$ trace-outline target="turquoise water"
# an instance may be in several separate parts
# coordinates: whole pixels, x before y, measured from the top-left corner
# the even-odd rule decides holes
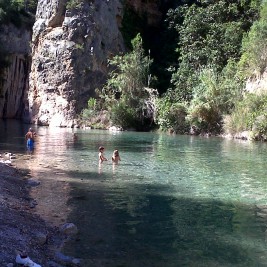
[[[149,266],[153,267],[162,266],[170,267],[187,266],[267,266],[266,236],[267,218],[267,174],[266,170],[267,148],[266,144],[222,139],[185,136],[172,136],[164,134],[127,132],[112,133],[107,131],[60,129],[51,129],[40,126],[36,131],[39,135],[28,167],[34,169],[33,174],[46,185],[52,187],[50,196],[41,196],[41,183],[38,202],[45,204],[48,211],[59,213],[66,208],[65,217],[61,220],[75,223],[79,229],[80,233],[63,248],[64,253],[84,260],[84,266]],[[26,154],[24,136],[28,127],[17,122],[0,122],[0,151],[8,151],[16,153]],[[105,147],[105,155],[109,160],[100,166],[98,162],[98,148],[101,145]],[[122,160],[118,165],[112,165],[111,158],[114,149],[118,149]],[[68,200],[61,198],[57,188],[66,186],[68,184]],[[72,138],[73,131],[79,136],[75,142]]]

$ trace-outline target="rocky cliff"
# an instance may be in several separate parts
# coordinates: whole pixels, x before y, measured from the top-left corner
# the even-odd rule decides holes
[[[0,118],[23,118],[25,121],[41,125],[68,127],[73,127],[77,124],[76,119],[78,114],[86,107],[89,97],[95,95],[95,89],[101,87],[107,79],[108,67],[108,59],[115,55],[125,51],[124,41],[121,32],[123,17],[125,9],[132,9],[140,17],[146,18],[147,25],[154,25],[159,23],[161,19],[161,14],[158,7],[167,0],[152,0],[148,1],[132,0],[39,0],[37,10],[35,23],[32,31],[10,25],[0,26],[0,43],[4,48],[9,62],[8,66],[0,75]]]
[[[29,57],[31,50],[30,46],[31,38],[31,32],[27,29],[23,27],[18,28],[11,24],[1,26],[0,31],[0,42],[6,58],[8,62],[8,67],[2,70],[0,84],[0,118],[21,118],[27,105],[28,78],[29,74],[30,62],[30,57]]]
[[[105,82],[107,74],[107,59],[114,55],[124,51],[123,39],[119,30],[122,13],[121,1],[117,0],[85,1],[50,0],[39,0],[37,9],[36,20],[33,29],[32,46],[32,63],[30,77],[29,96],[29,106],[28,113],[32,123],[44,125],[67,127],[72,127],[76,125],[75,117],[85,107],[90,96],[94,96],[96,88]]]

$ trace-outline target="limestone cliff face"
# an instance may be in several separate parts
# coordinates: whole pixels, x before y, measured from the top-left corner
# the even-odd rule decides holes
[[[5,55],[8,61],[8,67],[4,70],[2,70],[0,84],[0,118],[21,118],[23,115],[25,106],[27,106],[28,77],[29,75],[30,59],[29,55],[31,50],[30,46],[31,36],[31,32],[23,27],[18,29],[14,26],[10,24],[2,26],[0,30],[0,42],[4,51],[6,51]]]
[[[78,2],[75,6],[67,4],[68,0],[39,0],[37,10],[36,21],[33,28],[32,47],[32,63],[30,77],[28,114],[34,124],[67,127],[72,127],[76,125],[75,117],[85,107],[89,97],[94,95],[96,88],[100,86],[105,82],[107,75],[107,59],[114,55],[124,51],[123,39],[119,30],[122,13],[121,0],[103,0]]]
[[[247,92],[252,93],[258,94],[265,93],[267,90],[267,71],[265,71],[260,77],[252,78],[247,80],[246,84],[245,89]]]

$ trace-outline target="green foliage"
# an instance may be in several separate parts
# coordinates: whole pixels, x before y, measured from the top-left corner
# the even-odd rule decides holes
[[[32,14],[36,14],[35,13],[37,6],[38,0],[0,0],[0,24],[6,23],[12,23],[16,26],[19,27],[23,24],[27,26],[32,27],[32,26],[34,22]]]
[[[169,90],[168,95],[163,97],[157,104],[157,121],[162,129],[174,129],[175,124],[179,125],[178,117],[184,117],[179,112],[175,113],[174,110],[179,110],[181,103],[189,103],[185,107],[184,112],[185,116],[184,121],[199,132],[205,132],[220,133],[223,125],[223,117],[233,111],[236,102],[241,98],[243,82],[237,75],[237,63],[241,55],[241,48],[243,35],[248,31],[259,14],[260,0],[203,0],[199,1],[185,1],[179,4],[178,8],[169,10],[168,15],[169,24],[172,29],[176,29],[179,36],[179,40],[177,44],[178,61],[178,65],[172,75],[171,83],[173,84],[173,91]]]
[[[66,8],[70,10],[73,9],[80,8],[83,2],[83,0],[68,0],[67,3]]]
[[[252,130],[252,134],[251,137],[256,140],[258,140],[267,141],[267,107],[266,104],[263,113],[256,117],[254,122]]]
[[[91,118],[89,117],[95,116],[97,113],[97,100],[94,98],[89,98],[87,108],[83,110],[82,114],[82,118],[85,120],[87,120]]]
[[[125,128],[138,127],[138,123],[136,120],[136,111],[135,109],[130,107],[126,104],[122,102],[118,102],[113,106],[111,108],[111,120],[114,126],[119,126],[125,129]]]
[[[267,94],[264,93],[259,95],[255,94],[246,94],[243,100],[238,102],[234,111],[231,115],[226,118],[225,128],[225,132],[233,134],[244,131],[252,131],[253,135],[253,138],[258,139],[266,139],[267,133]]]
[[[217,73],[212,69],[205,68],[201,71],[199,75],[199,81],[198,85],[194,87],[193,95],[193,99],[191,103],[189,111],[190,115],[189,114],[191,124],[198,128],[208,132],[215,132],[220,131],[220,127],[221,116],[220,107],[219,107],[221,103],[220,98],[220,91]]]
[[[252,131],[252,138],[259,140],[267,140],[267,125],[266,121],[267,117],[267,95],[263,89],[261,94],[245,94],[243,99],[239,100],[233,113],[225,118],[225,131],[233,134],[244,131]],[[260,77],[263,72],[265,71],[267,63],[267,48],[266,44],[267,40],[267,25],[266,21],[267,17],[267,1],[262,1],[259,20],[255,21],[250,30],[243,40],[242,47],[242,51],[243,53],[239,62],[239,77],[244,80],[250,78]]]
[[[267,2],[263,1],[260,12],[260,19],[257,21],[255,21],[249,32],[244,39],[242,45],[242,51],[243,53],[240,62],[240,75],[244,78],[248,78],[258,76],[262,74],[266,67],[267,63]]]
[[[229,114],[232,110],[234,106],[234,102],[241,97],[241,93],[242,83],[238,81],[234,75],[236,72],[236,64],[230,61],[226,68],[221,73],[211,67],[203,68],[199,73],[197,86],[193,87],[193,99],[190,104],[189,111],[189,118],[190,124],[194,126],[201,131],[216,133],[220,133],[222,129],[223,117],[224,114]]]
[[[167,94],[163,97],[158,99],[156,103],[157,111],[156,122],[159,126],[161,130],[166,131],[173,131],[173,132],[182,134],[188,132],[189,128],[189,125],[186,119],[187,115],[187,110],[188,108],[186,103],[173,103]]]
[[[38,1],[39,0],[22,0],[24,3],[24,5],[26,9],[26,11],[31,12],[33,14],[37,13],[36,12]]]
[[[190,100],[193,94],[192,87],[197,86],[198,79],[196,79],[197,73],[200,69],[211,64],[216,71],[221,71],[230,59],[236,60],[240,58],[240,51],[243,34],[247,31],[258,13],[258,9],[260,1],[244,0],[220,0],[222,1],[211,0],[207,1],[203,0],[189,6],[185,5],[175,10],[169,11],[169,17],[170,25],[177,29],[180,38],[177,50],[179,53],[179,66],[172,78],[172,82],[177,92],[176,95],[181,99]]]
[[[97,100],[94,98],[89,98],[88,103],[88,109],[94,110],[95,112],[97,105]]]
[[[84,51],[84,44],[82,44],[76,43],[74,47],[75,47],[75,49],[82,51]]]
[[[99,100],[95,98],[90,97],[88,101],[87,106],[82,112],[80,116],[81,121],[83,125],[91,127],[97,129],[106,129],[109,125],[110,118],[109,114],[105,111],[101,110],[101,104]]]
[[[151,76],[149,70],[152,60],[147,56],[145,56],[142,46],[142,39],[139,33],[132,41],[133,51],[122,56],[118,55],[108,62],[115,69],[111,72],[107,83],[101,91],[100,96],[104,101],[106,107],[111,113],[111,118],[116,118],[116,122],[119,122],[119,117],[124,113],[120,111],[120,107],[125,111],[128,118],[132,117],[131,122],[135,122],[134,126],[138,125],[142,127],[149,121],[152,122],[154,117],[155,101],[157,95],[157,91],[150,88]],[[122,118],[121,122],[125,122],[124,118]]]
[[[81,8],[83,4],[87,3],[91,4],[89,3],[94,3],[94,0],[67,0],[66,4],[66,8],[69,10],[75,9],[79,9]]]
[[[145,0],[142,4],[144,8],[137,8],[128,1],[123,1],[123,14],[120,31],[122,32],[123,38],[127,48],[132,49],[131,40],[139,33],[142,35],[144,51],[150,51],[150,54],[153,59],[153,63],[151,65],[151,73],[158,78],[154,85],[160,93],[164,93],[170,86],[171,73],[166,70],[171,66],[177,64],[177,54],[175,50],[177,42],[178,35],[175,29],[170,29],[166,20],[166,14],[168,9],[181,4],[181,1],[173,0],[169,0],[159,4],[160,0],[155,2],[158,11],[161,15],[156,17],[156,16],[150,13],[151,9],[146,7]],[[151,19],[155,21],[155,23],[151,21]]]

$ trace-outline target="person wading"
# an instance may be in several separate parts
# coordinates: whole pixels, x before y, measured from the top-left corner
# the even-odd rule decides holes
[[[34,130],[31,128],[30,127],[27,133],[26,132],[25,138],[27,142],[27,146],[28,150],[32,151],[34,148],[34,139],[36,135],[36,133],[32,131]]]

